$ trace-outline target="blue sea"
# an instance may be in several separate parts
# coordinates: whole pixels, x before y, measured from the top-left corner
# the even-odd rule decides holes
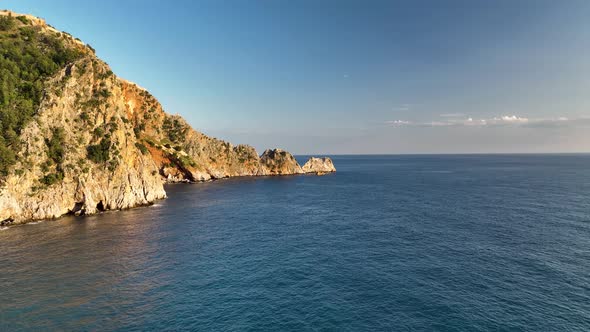
[[[226,179],[209,183],[167,185],[168,198],[148,207],[84,217],[70,217],[0,230],[0,331],[476,331],[590,331],[590,155],[574,155],[465,155],[333,156],[338,172],[330,175]]]

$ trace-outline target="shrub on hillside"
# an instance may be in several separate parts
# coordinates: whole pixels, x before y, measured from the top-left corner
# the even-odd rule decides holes
[[[101,140],[99,144],[87,146],[87,158],[96,163],[103,163],[109,160],[110,155],[109,152],[111,144],[110,137],[106,137]]]
[[[149,154],[149,150],[148,149],[144,144],[138,142],[134,144],[136,145],[136,147],[140,150],[142,154],[146,155]]]

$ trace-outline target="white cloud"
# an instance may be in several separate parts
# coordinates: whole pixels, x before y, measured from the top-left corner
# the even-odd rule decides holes
[[[411,123],[412,122],[401,120],[393,120],[391,121],[386,121],[385,123],[389,125],[396,126],[410,125]]]
[[[466,126],[484,126],[488,124],[488,120],[484,119],[474,119],[470,117],[461,123]]]
[[[590,126],[590,117],[583,117],[575,118],[571,119],[566,117],[558,117],[551,119],[538,119],[534,121],[531,121],[523,126],[527,127],[548,127],[546,128],[553,127],[563,127],[567,126],[572,127],[586,127]]]
[[[529,119],[527,118],[521,117],[514,115],[505,115],[500,117],[496,117],[490,120],[493,123],[525,123],[529,121]]]
[[[386,124],[393,126],[405,126],[428,127],[470,126],[488,127],[495,126],[512,126],[535,127],[550,127],[570,125],[586,125],[590,124],[590,118],[582,118],[570,119],[566,117],[544,118],[531,119],[515,115],[504,115],[485,119],[476,119],[469,117],[462,119],[456,119],[449,116],[450,119],[443,121],[415,122],[400,120],[386,121]]]

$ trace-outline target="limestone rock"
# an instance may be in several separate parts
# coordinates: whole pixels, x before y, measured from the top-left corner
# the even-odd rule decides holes
[[[325,173],[336,172],[336,169],[331,159],[327,157],[321,158],[311,157],[304,165],[302,168],[303,172],[308,173],[314,173],[321,174]]]
[[[299,174],[304,173],[300,166],[295,159],[289,152],[279,149],[265,150],[260,158],[260,162],[264,168],[268,171],[268,175],[276,175]]]

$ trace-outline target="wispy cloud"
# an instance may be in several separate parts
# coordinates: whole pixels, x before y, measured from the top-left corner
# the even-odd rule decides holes
[[[583,117],[570,119],[566,117],[559,117],[555,119],[539,119],[535,121],[531,121],[523,126],[533,128],[544,128],[565,127],[569,126],[570,127],[590,127],[590,117]]]
[[[491,119],[492,124],[493,123],[525,123],[529,121],[529,119],[524,117],[520,117],[515,115],[505,116],[507,115],[496,118]]]
[[[476,119],[469,117],[461,119],[449,116],[450,119],[442,121],[418,122],[414,122],[406,120],[398,120],[386,121],[385,124],[396,127],[403,126],[428,127],[440,127],[461,126],[465,127],[470,126],[488,127],[495,126],[509,126],[532,127],[549,127],[583,125],[584,126],[590,126],[590,118],[581,118],[569,119],[565,117],[545,118],[540,118],[532,119],[515,115],[504,115],[496,117],[480,119]]]

